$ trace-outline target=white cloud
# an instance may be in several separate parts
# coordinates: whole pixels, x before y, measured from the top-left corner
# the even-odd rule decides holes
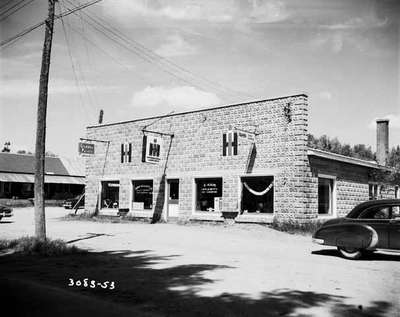
[[[252,0],[239,2],[234,0],[200,0],[196,1],[190,0],[171,0],[167,1],[147,0],[119,0],[117,6],[114,1],[104,2],[101,4],[104,10],[118,16],[118,18],[128,18],[128,22],[134,16],[153,18],[166,18],[174,20],[200,21],[204,21],[220,23],[227,22],[242,23],[240,22],[271,23],[281,21],[286,19],[289,15],[284,2],[279,0]]]
[[[209,107],[219,105],[221,101],[215,93],[206,92],[190,86],[183,86],[171,87],[157,86],[155,87],[147,87],[141,91],[135,93],[132,98],[131,105],[136,108],[140,109],[152,114],[162,114],[172,110],[177,111],[182,111],[191,110],[200,107]]]
[[[261,23],[271,23],[280,21],[285,20],[289,17],[289,14],[284,3],[282,1],[270,0],[252,0],[252,7],[251,12],[249,17],[252,22]]]
[[[369,123],[368,128],[371,129],[376,129],[376,120],[379,119],[388,119],[389,121],[389,129],[400,129],[400,114],[389,114],[385,116],[377,118],[375,118]]]
[[[0,80],[0,97],[5,98],[26,97],[37,96],[39,91],[39,82],[36,80],[19,79],[17,80]],[[76,82],[65,80],[58,80],[56,81],[49,82],[49,87],[48,89],[49,95],[60,94],[77,94],[84,89],[79,90],[75,83]],[[92,90],[96,90],[100,89],[103,91],[117,88],[116,87],[106,86],[103,87],[90,85],[86,85],[85,89]]]
[[[311,40],[310,45],[310,46],[318,49],[319,48],[329,48],[332,52],[337,53],[341,52],[343,48],[344,44],[344,36],[342,32],[336,32],[332,33],[325,33],[323,34],[319,33],[316,37]]]
[[[105,11],[118,15],[120,17],[127,17],[138,16],[154,18],[156,17],[163,18],[167,18],[175,20],[204,20],[218,22],[224,22],[232,20],[235,7],[232,0],[218,0],[220,1],[208,0],[194,2],[190,0],[161,2],[160,1],[144,0],[140,1],[124,0],[120,0],[117,5],[112,1],[103,2],[102,5]]]
[[[188,55],[192,55],[196,53],[197,49],[189,43],[181,36],[177,34],[169,36],[166,40],[166,43],[163,44],[154,52],[162,56],[166,57],[179,56]]]
[[[320,28],[324,28],[332,30],[345,30],[349,29],[372,28],[379,28],[387,26],[389,21],[388,18],[382,19],[372,16],[366,16],[364,17],[355,17],[341,23],[333,24],[322,24]]]
[[[322,91],[318,93],[319,98],[324,100],[328,100],[332,99],[332,93],[328,91]]]

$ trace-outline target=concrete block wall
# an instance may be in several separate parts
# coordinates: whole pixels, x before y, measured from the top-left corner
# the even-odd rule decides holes
[[[112,124],[104,124],[87,128],[87,138],[110,141],[108,145],[104,143],[95,143],[95,154],[86,160],[87,191],[86,210],[92,212],[96,205],[100,180],[120,180],[120,208],[130,207],[131,180],[153,178],[154,193],[153,198],[155,206],[162,173],[168,178],[178,178],[180,182],[180,210],[182,218],[189,216],[193,210],[193,179],[200,176],[223,177],[223,209],[229,211],[238,211],[238,192],[240,184],[240,176],[246,175],[246,166],[252,142],[243,138],[238,138],[238,156],[222,156],[222,134],[227,132],[231,126],[244,130],[257,132],[256,143],[257,153],[250,175],[274,175],[274,210],[279,217],[303,217],[307,212],[308,195],[306,182],[309,171],[307,165],[308,102],[306,94],[292,96],[203,110],[170,115],[157,118],[150,118]],[[173,138],[167,135],[163,136],[163,148],[161,154],[161,161],[157,164],[141,163],[143,127],[150,125],[149,130],[173,134]],[[132,161],[128,163],[120,163],[120,143],[132,143]],[[167,161],[167,151],[170,146],[169,156]]]

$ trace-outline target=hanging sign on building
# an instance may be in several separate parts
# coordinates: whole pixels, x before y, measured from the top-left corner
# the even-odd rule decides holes
[[[95,147],[93,143],[89,143],[79,142],[78,148],[79,154],[94,154],[95,152]]]
[[[158,135],[154,134],[148,134],[143,136],[142,158],[142,162],[154,163],[158,163],[160,161],[162,148],[162,137]]]
[[[253,132],[243,130],[236,128],[235,129],[236,132],[237,130],[239,138],[243,138],[248,140],[252,142],[256,142],[255,141],[256,134]]]

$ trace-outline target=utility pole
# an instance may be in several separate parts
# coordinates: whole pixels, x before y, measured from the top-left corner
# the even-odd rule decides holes
[[[45,22],[45,38],[43,47],[41,71],[40,76],[39,93],[37,117],[36,145],[35,152],[35,181],[34,188],[35,200],[34,204],[35,212],[35,234],[38,239],[42,240],[46,240],[46,234],[44,196],[45,157],[46,122],[48,87],[49,72],[53,30],[54,24],[55,0],[48,0],[48,17]]]

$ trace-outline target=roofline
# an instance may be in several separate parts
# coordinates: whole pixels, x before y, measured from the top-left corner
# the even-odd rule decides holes
[[[175,116],[201,112],[220,109],[238,106],[246,105],[250,104],[277,100],[298,97],[303,97],[308,98],[308,95],[304,93],[292,95],[278,97],[267,99],[257,100],[251,101],[235,104],[225,105],[208,108],[199,109],[195,110],[181,112],[163,115],[142,118],[124,121],[115,122],[111,123],[103,124],[98,124],[85,127],[88,129],[92,128],[105,127],[115,125],[130,123],[148,120],[153,119],[158,119]]]
[[[73,175],[59,174],[49,173],[45,173],[45,176],[55,176],[70,177],[85,178],[85,175]],[[0,173],[12,174],[25,175],[34,175],[34,173],[24,172],[15,172],[0,170]]]
[[[394,169],[381,165],[374,161],[368,161],[356,158],[346,156],[339,154],[334,153],[321,150],[318,149],[308,148],[307,153],[307,155],[312,156],[316,156],[322,158],[334,160],[350,164],[353,164],[366,167],[385,170],[390,171],[394,170]]]

